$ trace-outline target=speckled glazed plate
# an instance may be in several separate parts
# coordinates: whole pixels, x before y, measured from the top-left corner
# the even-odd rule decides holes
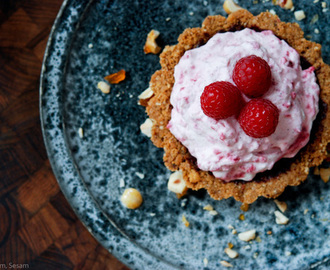
[[[241,212],[239,203],[234,200],[213,201],[205,192],[191,192],[182,200],[178,200],[175,195],[167,190],[167,180],[170,173],[164,166],[162,160],[163,151],[153,146],[149,139],[140,133],[140,125],[146,118],[145,109],[138,105],[137,96],[148,87],[150,76],[160,67],[158,55],[144,55],[143,48],[147,33],[152,29],[160,30],[159,44],[175,44],[178,36],[186,27],[198,27],[207,15],[224,14],[221,0],[197,1],[140,1],[134,0],[95,1],[72,0],[64,2],[53,28],[46,52],[42,70],[40,94],[41,119],[45,142],[52,167],[65,196],[88,229],[104,247],[132,269],[222,269],[221,260],[229,261],[235,269],[327,269],[330,265],[329,217],[330,212],[329,184],[325,184],[319,177],[311,176],[302,186],[288,188],[280,199],[286,201],[288,208],[285,214],[291,221],[286,225],[276,225],[274,214],[276,207],[272,200],[260,199],[250,206],[249,212]],[[322,44],[324,59],[329,64],[329,12],[322,7],[321,1],[295,1],[296,10],[303,9],[307,17],[299,23],[309,38]],[[243,7],[247,8],[254,14],[273,9],[283,21],[296,21],[292,12],[273,5],[271,1],[239,1]],[[142,192],[144,204],[137,210],[128,210],[121,205],[119,198],[126,187],[134,187]],[[126,80],[111,87],[111,94],[103,94],[96,86],[103,77],[121,69],[128,71]],[[259,241],[241,242],[227,225],[232,225],[239,232],[256,229]],[[223,251],[231,242],[240,257],[231,260]],[[219,214],[214,216],[202,208],[210,203]],[[188,229],[182,222],[183,214],[190,223]],[[83,131],[83,136],[78,136],[80,127]],[[238,219],[241,214],[245,215],[245,220]]]

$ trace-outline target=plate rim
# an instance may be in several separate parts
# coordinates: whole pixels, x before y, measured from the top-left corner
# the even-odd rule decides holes
[[[58,167],[58,164],[53,156],[54,152],[51,147],[51,143],[48,137],[45,117],[47,109],[43,99],[46,90],[48,86],[46,82],[47,76],[46,74],[48,61],[52,55],[51,47],[54,45],[57,32],[63,22],[64,13],[72,6],[75,0],[64,0],[60,8],[50,31],[42,63],[39,84],[39,104],[40,124],[42,133],[43,141],[52,170],[62,193],[75,214],[84,226],[97,241],[99,243],[111,254],[131,269],[141,269],[139,265],[133,264],[119,252],[116,252],[115,248],[110,248],[106,240],[98,232],[103,230],[101,225],[91,226],[88,221],[89,217],[83,214],[72,201],[69,194],[73,190],[60,180],[63,176]],[[82,187],[78,187],[80,192],[82,192],[91,199],[91,206],[101,220],[109,222],[110,233],[114,233],[115,229],[120,235],[121,239],[125,244],[130,246],[136,254],[142,256],[141,261],[149,265],[160,267],[164,266],[168,269],[181,269],[162,258],[159,258],[142,246],[134,242],[117,226],[101,208],[98,202],[90,192],[82,179],[79,179],[79,171],[76,167],[68,148],[65,136],[63,136],[66,146],[64,150],[66,156],[72,163],[73,167],[78,175],[74,180],[82,182]],[[84,7],[84,12],[78,15],[79,19],[77,25],[76,30],[79,29],[79,23],[85,12],[95,0],[83,0],[87,3]],[[65,42],[71,44],[67,47],[70,48],[74,38],[74,37]],[[65,127],[62,122],[61,128],[56,127],[62,131],[64,131]],[[65,60],[65,71],[68,60]],[[60,111],[61,119],[64,117]],[[58,91],[62,91],[63,89],[55,89]],[[81,204],[86,201],[80,200]],[[60,59],[58,66],[62,63]],[[111,246],[116,246],[114,242]],[[80,3],[84,2],[76,1]],[[61,58],[61,55],[57,57]]]

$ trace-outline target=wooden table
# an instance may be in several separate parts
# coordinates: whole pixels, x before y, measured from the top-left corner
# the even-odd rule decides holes
[[[44,51],[52,24],[62,3],[62,0],[6,0],[0,2],[0,147],[0,269],[95,269],[128,269],[99,244],[90,234],[76,216],[61,192],[51,169],[44,145],[40,126],[39,113],[39,78]]]

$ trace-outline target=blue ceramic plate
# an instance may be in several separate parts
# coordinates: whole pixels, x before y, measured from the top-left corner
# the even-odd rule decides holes
[[[221,0],[195,1],[141,1],[135,0],[93,1],[72,0],[65,1],[55,22],[47,48],[41,76],[40,99],[41,119],[47,151],[55,174],[64,194],[81,220],[100,243],[120,260],[132,269],[223,269],[220,261],[225,260],[231,263],[235,269],[315,269],[325,269],[330,266],[329,215],[330,206],[329,185],[312,175],[302,186],[288,188],[280,199],[287,201],[288,209],[285,214],[290,220],[289,225],[276,225],[274,215],[276,206],[272,200],[260,199],[245,214],[245,220],[240,220],[240,204],[233,199],[214,201],[204,192],[191,192],[184,200],[178,200],[175,195],[167,190],[167,180],[170,173],[164,166],[162,160],[163,151],[153,146],[149,139],[142,135],[139,128],[146,118],[145,109],[137,104],[137,96],[148,87],[150,76],[160,67],[157,55],[144,55],[143,48],[147,34],[152,28],[161,32],[159,40],[160,45],[175,44],[179,34],[187,27],[198,27],[207,15],[224,14]],[[303,9],[307,18],[299,22],[307,37],[322,44],[324,59],[329,64],[329,12],[318,3],[308,0],[296,2],[296,10]],[[240,1],[242,6],[249,9],[253,14],[272,9],[285,21],[295,21],[293,13],[273,5],[271,1],[252,1]],[[134,187],[141,191],[145,202],[138,210],[128,210],[121,205],[119,198],[126,187]],[[103,77],[121,69],[128,71],[126,80],[111,87],[111,94],[103,94],[96,86]],[[227,226],[232,225],[239,232],[256,229],[259,240],[248,243],[240,241]],[[239,255],[237,259],[231,259],[223,252],[230,241]],[[202,208],[210,203],[219,214],[214,216]],[[187,229],[182,222],[183,214],[191,224]],[[319,15],[316,23],[311,20],[315,15]],[[83,137],[78,136],[80,127],[83,131]]]

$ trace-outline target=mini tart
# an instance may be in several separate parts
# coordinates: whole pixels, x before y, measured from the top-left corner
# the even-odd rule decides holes
[[[161,69],[155,72],[151,78],[150,86],[154,94],[149,100],[141,101],[153,123],[151,139],[155,146],[163,148],[165,152],[163,159],[167,168],[173,171],[181,170],[188,188],[195,190],[206,189],[212,198],[218,200],[233,197],[238,201],[249,204],[253,202],[260,196],[271,198],[277,198],[287,186],[297,186],[306,179],[309,173],[309,168],[320,165],[326,157],[330,134],[330,111],[328,107],[330,103],[330,67],[324,63],[321,57],[321,45],[304,39],[304,34],[297,23],[282,23],[277,16],[267,12],[254,16],[246,10],[239,10],[226,18],[219,15],[207,17],[200,28],[193,28],[187,29],[178,37],[178,44],[171,46],[166,46],[160,56]],[[250,28],[257,31],[270,30],[278,37],[284,40],[300,54],[302,60],[301,64],[314,66],[320,89],[320,106],[318,116],[314,122],[309,143],[292,159],[283,159],[277,162],[271,170],[257,174],[253,180],[248,182],[240,180],[228,182],[215,178],[211,172],[201,170],[197,167],[196,160],[182,144],[171,133],[166,127],[171,118],[172,107],[170,103],[171,90],[174,84],[174,68],[186,51],[205,44],[212,36],[219,32],[236,31],[244,28]]]

